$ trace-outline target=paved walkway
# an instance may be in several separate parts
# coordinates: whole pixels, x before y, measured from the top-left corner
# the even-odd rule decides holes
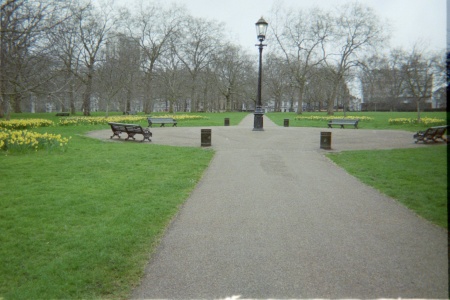
[[[322,155],[327,151],[319,149],[320,128],[286,128],[277,126],[264,117],[264,132],[252,132],[253,116],[249,115],[239,126],[223,127],[212,127],[212,145],[217,152],[202,179],[169,228],[146,269],[146,274],[140,286],[135,289],[132,298],[201,299],[223,298],[239,295],[246,298],[448,298],[448,284],[447,231],[429,223],[389,198],[361,183]],[[424,147],[413,143],[411,132],[391,131],[376,132],[369,130],[331,129],[332,135],[332,146],[334,150],[415,147]],[[200,128],[153,128],[153,143],[200,146]],[[108,139],[111,134],[106,131],[91,134]]]

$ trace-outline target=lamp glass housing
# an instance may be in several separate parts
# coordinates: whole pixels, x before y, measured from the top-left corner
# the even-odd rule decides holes
[[[255,23],[257,36],[258,40],[262,42],[263,40],[264,42],[268,26],[268,24],[262,17],[257,21],[259,22]]]

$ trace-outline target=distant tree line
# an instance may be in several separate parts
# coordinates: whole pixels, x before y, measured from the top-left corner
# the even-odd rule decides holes
[[[80,111],[85,115],[90,115],[92,111],[141,111],[148,113],[155,111],[184,111],[201,112],[253,110],[256,102],[257,52],[250,54],[228,36],[225,24],[192,16],[183,7],[143,1],[133,10],[114,6],[112,2],[99,4],[90,1],[52,0],[7,0],[1,3],[0,52],[0,117],[9,117],[10,112],[35,111],[69,111],[73,114]],[[358,3],[347,3],[335,10],[305,9],[290,9],[280,6],[274,7],[270,16],[267,42],[270,46],[264,54],[263,104],[277,111],[287,106],[292,111],[326,109],[331,115],[337,107],[348,109],[356,97],[350,93],[352,83],[361,81],[365,102],[386,103],[394,108],[396,103],[408,97],[418,105],[430,99],[432,87],[445,82],[444,54],[431,54],[416,47],[408,52],[403,50],[381,51],[388,46],[388,30],[371,8]]]

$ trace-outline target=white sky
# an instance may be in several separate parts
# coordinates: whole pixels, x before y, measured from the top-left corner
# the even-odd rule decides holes
[[[412,48],[413,44],[420,41],[428,46],[429,50],[445,50],[447,45],[446,37],[447,33],[447,4],[450,0],[355,0],[373,7],[383,22],[387,20],[391,23],[393,31],[391,41],[392,46],[408,49]],[[219,21],[226,23],[230,35],[247,50],[253,50],[257,41],[254,25],[261,16],[269,17],[273,4],[279,1],[286,7],[299,8],[306,8],[316,6],[327,8],[333,8],[349,1],[342,0],[216,0],[170,0],[176,3],[185,6],[191,15]],[[116,0],[118,4],[126,3],[129,8],[135,0]]]

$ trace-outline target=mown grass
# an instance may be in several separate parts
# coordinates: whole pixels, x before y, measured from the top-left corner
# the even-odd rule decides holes
[[[0,152],[0,299],[56,299],[127,298],[132,288],[139,283],[149,255],[166,227],[194,187],[213,156],[213,151],[197,148],[171,147],[146,143],[98,141],[84,136],[87,131],[107,129],[109,125],[80,125],[76,126],[56,126],[33,129],[33,131],[55,133],[72,138],[66,152],[33,152],[26,154],[8,154]],[[447,159],[445,146],[425,146],[420,149],[407,149],[383,151],[359,151],[334,154],[330,157],[364,182],[399,200],[440,226],[446,227]],[[201,113],[208,119],[179,121],[178,126],[223,126],[225,118],[230,118],[230,125],[237,125],[248,113]],[[402,113],[360,113],[376,117],[370,128],[386,129],[419,130],[411,125],[391,127],[385,124],[391,117],[410,117]],[[290,118],[290,126],[326,127],[326,122],[313,122],[294,121],[295,113],[266,114],[279,125],[283,125],[283,119]],[[58,122],[59,118],[51,114],[13,114],[12,118],[45,118]],[[104,112],[92,115],[105,116]],[[144,119],[140,124],[148,126]]]
[[[146,143],[115,143],[99,141],[83,137],[85,131],[104,128],[99,125],[39,128],[39,131],[53,131],[73,137],[65,153],[32,152],[28,154],[0,154],[0,299],[74,299],[97,298],[126,298],[134,285],[138,284],[150,251],[180,206],[195,186],[213,155],[213,151],[196,148],[168,147]]]
[[[444,228],[448,228],[447,211],[447,189],[448,185],[447,178],[447,147],[443,145],[432,145],[422,148],[368,151],[347,151],[339,153],[333,153],[326,155],[333,161],[364,183],[374,187],[389,196],[394,198],[424,218]]]
[[[414,131],[423,130],[429,127],[429,126],[421,124],[413,125],[415,124],[393,125],[389,125],[389,119],[402,118],[408,118],[417,119],[417,112],[347,112],[346,116],[364,116],[374,118],[370,121],[360,121],[358,124],[358,128],[363,129],[373,129],[382,130],[386,129],[395,130],[401,130]],[[327,116],[327,112],[305,112],[301,115],[291,112],[289,113],[268,113],[267,116],[278,125],[283,126],[284,119],[289,119],[289,126],[294,127],[312,127],[327,128],[327,121],[305,120],[296,120],[295,117],[300,116]],[[438,118],[448,120],[446,112],[421,112],[421,118]],[[336,112],[334,117],[339,118],[344,116],[343,112]]]
[[[229,117],[230,126],[234,126],[239,124],[242,120],[249,113],[241,112],[237,112],[215,113],[185,113],[181,112],[179,113],[170,114],[164,113],[152,113],[151,115],[155,117],[162,115],[173,115],[176,120],[176,115],[181,115],[185,114],[190,115],[196,115],[205,117],[205,119],[191,120],[178,120],[177,126],[182,127],[208,126],[224,126],[224,119]]]

